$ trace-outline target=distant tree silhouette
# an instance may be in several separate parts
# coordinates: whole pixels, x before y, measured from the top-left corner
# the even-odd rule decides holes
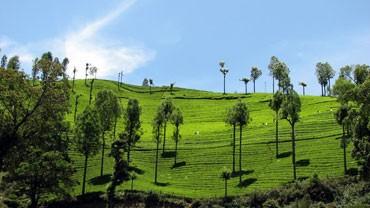
[[[220,61],[219,63],[220,67],[220,71],[223,75],[223,92],[224,96],[226,94],[225,83],[226,76],[229,71],[226,67],[225,69],[225,63],[224,61]]]
[[[151,79],[149,79],[149,84],[150,94],[152,94],[152,87],[154,84],[153,80]]]
[[[3,55],[1,59],[0,67],[4,69],[6,68],[7,62],[7,56],[5,55]]]
[[[10,70],[16,70],[16,71],[20,69],[20,65],[19,56],[14,56],[10,58],[7,64],[7,69]]]
[[[282,118],[287,120],[289,123],[291,127],[292,147],[292,157],[293,173],[293,177],[295,181],[296,179],[296,154],[295,133],[295,126],[296,124],[299,120],[299,113],[301,110],[301,103],[299,95],[293,90],[289,89],[287,93],[284,96],[281,108],[281,116]]]
[[[272,100],[270,100],[269,106],[274,112],[275,110],[275,136],[276,158],[278,158],[279,154],[279,116],[279,111],[280,111],[283,100],[283,94],[281,91],[277,91],[273,96]]]
[[[225,193],[224,197],[227,198],[227,181],[231,178],[231,174],[229,170],[225,168],[224,169],[221,174],[221,178],[224,180],[225,184],[224,189],[225,187]]]
[[[251,75],[250,76],[253,82],[254,92],[255,94],[255,81],[262,75],[262,71],[260,70],[256,67],[252,67],[251,71]]]
[[[146,78],[144,78],[142,85],[142,86],[147,87],[149,86],[149,80]]]
[[[75,80],[75,75],[77,70],[75,66],[73,70],[73,75],[72,88],[72,92],[74,92]]]
[[[88,105],[82,114],[78,116],[77,121],[75,128],[75,141],[78,152],[79,152],[85,156],[84,163],[83,178],[82,187],[82,194],[85,194],[86,172],[87,173],[88,158],[95,155],[99,152],[100,148],[100,139],[101,129],[98,112],[93,108]]]
[[[251,80],[248,78],[242,78],[240,81],[244,82],[245,86],[245,94],[248,94],[248,82]]]
[[[301,82],[298,84],[302,86],[302,93],[304,97],[305,95],[305,88],[307,85],[305,82]]]
[[[37,63],[39,63],[37,62],[39,61],[37,57],[33,62],[32,69],[32,83],[34,87],[35,83],[35,82],[37,78],[37,74],[38,74],[40,70]]]
[[[174,165],[178,164],[177,163],[178,144],[178,143],[181,137],[180,130],[180,125],[184,124],[183,123],[183,116],[181,111],[179,108],[175,108],[173,112],[172,113],[171,118],[171,122],[175,127],[173,134],[173,138],[175,142],[175,152]]]
[[[270,74],[272,77],[272,82],[273,80],[272,84],[273,94],[275,93],[275,80],[276,68],[276,64],[280,61],[276,58],[278,57],[272,56],[270,60],[270,62],[268,66],[269,72],[270,70]]]

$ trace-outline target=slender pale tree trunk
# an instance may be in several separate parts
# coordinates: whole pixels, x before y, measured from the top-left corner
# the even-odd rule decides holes
[[[245,83],[245,94],[248,94],[247,83]]]
[[[164,130],[163,141],[163,145],[162,154],[166,153],[165,152],[166,137],[166,126],[167,122],[165,122],[164,125]]]
[[[103,176],[104,168],[104,160],[105,144],[105,131],[103,131],[102,136],[102,142],[103,140],[102,144],[102,148],[101,163],[101,167],[100,176]]]
[[[255,80],[253,80],[253,84],[254,92],[255,94]]]
[[[276,118],[275,125],[275,131],[276,147],[276,158],[278,158],[279,154],[279,143],[278,139],[279,135],[278,120],[278,115],[279,111],[276,111],[276,116],[275,120]]]
[[[239,181],[241,184],[242,180],[242,125],[240,125],[240,137],[239,144],[240,146],[239,151]]]
[[[85,194],[85,190],[86,176],[87,171],[88,157],[89,156],[85,155],[84,166],[83,176],[82,189],[82,194]]]
[[[180,127],[176,126],[176,133],[175,148],[175,152],[174,165],[178,164],[177,163],[177,156],[178,144],[179,132],[179,128]]]
[[[154,179],[155,183],[156,185],[157,183],[157,177],[158,165],[158,161],[159,147],[159,140],[158,142],[159,138],[157,138],[157,144],[156,151],[156,155],[155,170],[155,181]],[[158,130],[159,132],[159,129]]]
[[[226,75],[224,73],[224,81],[223,79],[224,83],[223,89],[224,91],[223,95],[224,94],[225,95],[226,94],[225,87],[225,79]]]
[[[236,134],[235,136],[236,130],[236,124],[233,124],[233,161],[232,170],[234,174],[235,172],[235,157],[236,141]]]
[[[92,100],[92,93],[93,89],[94,79],[92,79],[90,86],[90,93],[89,100],[89,104],[91,104]]]
[[[292,141],[292,152],[293,152],[292,156],[293,172],[293,177],[295,181],[296,179],[296,151],[295,136],[295,128],[294,124],[291,124],[292,132],[291,131]]]
[[[275,78],[276,77],[272,76],[272,82],[273,80],[272,84],[273,90],[273,95],[275,92]]]

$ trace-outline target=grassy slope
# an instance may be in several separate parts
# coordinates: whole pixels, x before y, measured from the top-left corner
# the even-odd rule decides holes
[[[223,167],[227,167],[231,169],[232,155],[231,137],[232,133],[230,126],[225,125],[224,120],[227,109],[235,103],[238,99],[216,99],[223,96],[217,93],[175,88],[174,96],[167,92],[161,92],[162,88],[153,88],[154,93],[149,96],[148,89],[142,87],[126,85],[119,92],[116,84],[110,81],[96,80],[93,94],[103,89],[110,89],[116,92],[121,98],[122,107],[126,105],[128,97],[138,99],[142,108],[142,123],[144,133],[133,153],[133,165],[144,171],[135,182],[135,188],[142,190],[153,190],[173,194],[194,197],[206,197],[221,196],[223,192],[223,182],[220,178],[220,173]],[[248,127],[244,129],[243,152],[243,167],[248,173],[243,176],[246,186],[241,188],[237,186],[239,181],[238,177],[232,178],[229,183],[229,193],[235,195],[278,186],[292,180],[291,156],[275,159],[275,137],[274,112],[269,109],[268,104],[271,94],[257,94],[244,96],[243,101],[247,102],[252,120]],[[303,106],[300,121],[296,128],[297,140],[297,160],[304,160],[303,165],[296,170],[299,177],[312,176],[315,172],[321,176],[338,176],[343,174],[342,150],[339,145],[340,129],[334,119],[332,109],[335,110],[337,104],[334,98],[311,96],[306,96],[301,98]],[[153,185],[155,144],[152,139],[151,130],[151,121],[157,108],[161,101],[166,95],[174,97],[173,102],[183,110],[185,124],[181,127],[182,139],[179,144],[178,162],[186,162],[184,166],[172,168],[174,158],[160,158],[159,169],[159,180],[164,186]],[[280,124],[280,152],[289,152],[291,148],[290,137],[290,129],[288,123],[282,120]],[[82,94],[78,111],[80,113],[88,103],[88,94],[89,88],[84,86],[84,80],[77,80],[76,85],[76,94]],[[100,159],[99,155],[89,161],[88,179],[94,178],[100,174]],[[79,169],[75,177],[81,181],[83,160],[79,154],[71,149],[71,155]],[[87,191],[105,191],[107,183],[95,184],[90,182],[87,186]],[[168,125],[167,150],[174,149],[174,142],[170,137],[173,127]],[[105,173],[112,173],[112,159],[106,156]],[[118,126],[118,132],[123,129],[123,124],[121,119]],[[349,166],[352,167],[356,164],[349,158]],[[129,188],[129,183],[125,183],[120,189]],[[74,106],[74,95],[71,95],[71,105]],[[72,122],[73,118],[72,113],[66,118]],[[80,193],[80,185],[75,190],[75,194]],[[243,95],[229,94],[235,97]]]

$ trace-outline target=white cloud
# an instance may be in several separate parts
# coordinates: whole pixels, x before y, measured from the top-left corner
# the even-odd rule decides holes
[[[60,58],[67,57],[70,62],[68,72],[71,76],[74,67],[77,68],[76,78],[83,78],[85,74],[84,69],[87,62],[98,68],[97,76],[100,78],[115,78],[118,72],[130,73],[142,66],[154,58],[155,52],[144,47],[136,46],[126,46],[120,42],[107,39],[99,36],[99,32],[135,4],[136,0],[125,0],[113,10],[108,12],[108,14],[94,21],[90,22],[75,32],[69,33],[60,37],[54,38],[50,40],[45,40],[40,42],[21,45],[6,38],[0,38],[0,47],[5,48],[8,54],[16,54],[20,56],[22,62],[24,61],[26,65],[30,65],[33,57],[39,56],[41,54],[30,53],[30,50],[36,48],[40,50],[41,47],[45,51],[51,51]]]

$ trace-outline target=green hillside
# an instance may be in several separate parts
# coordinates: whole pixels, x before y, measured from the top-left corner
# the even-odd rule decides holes
[[[142,118],[143,136],[134,149],[132,155],[133,160],[132,165],[141,170],[135,183],[135,189],[144,190],[153,190],[164,193],[194,197],[205,197],[222,196],[224,192],[224,184],[220,176],[223,167],[231,168],[232,156],[232,129],[224,121],[227,109],[233,105],[240,98],[248,104],[252,120],[244,132],[243,148],[244,186],[238,187],[239,177],[232,178],[229,182],[229,194],[236,195],[246,193],[256,190],[262,190],[278,186],[292,180],[291,156],[290,128],[287,121],[280,121],[280,152],[284,153],[280,159],[275,159],[275,136],[274,113],[268,106],[268,102],[271,97],[271,93],[261,93],[244,95],[238,94],[229,94],[225,96],[217,93],[179,88],[175,88],[173,94],[163,88],[157,87],[152,88],[153,94],[149,94],[149,88],[130,85],[124,85],[119,91],[116,83],[111,81],[96,80],[94,86],[94,94],[103,89],[112,89],[121,99],[121,103],[124,108],[129,97],[138,99],[142,108]],[[333,177],[343,175],[343,152],[340,146],[341,127],[336,124],[333,114],[338,105],[334,98],[313,96],[301,96],[302,106],[301,120],[296,127],[297,141],[297,159],[298,163],[297,176],[303,178],[311,176],[315,173],[322,177]],[[151,121],[158,106],[164,97],[172,97],[174,104],[182,109],[184,117],[184,124],[181,129],[182,139],[179,144],[178,160],[181,165],[172,169],[173,157],[160,158],[159,167],[159,181],[162,185],[153,184],[155,147],[152,137]],[[100,175],[100,161],[99,155],[89,160],[87,191],[105,191],[107,183],[102,179],[95,178]],[[84,86],[84,80],[77,80],[75,89],[76,93],[71,95],[71,103],[72,109],[67,119],[73,122],[74,102],[75,95],[82,94],[77,112],[81,112],[88,103],[89,95],[89,87]],[[81,181],[83,165],[82,156],[72,149],[70,153],[77,167],[76,179]],[[105,170],[108,174],[112,172],[112,158],[108,157],[109,150],[106,150]],[[168,136],[167,145],[168,150],[174,148],[174,141]],[[122,118],[118,125],[118,133],[123,129]],[[74,189],[75,194],[80,194],[80,185]],[[172,126],[168,125],[168,135],[172,135]],[[129,181],[119,189],[129,188]],[[354,167],[355,163],[349,158],[349,166]]]

